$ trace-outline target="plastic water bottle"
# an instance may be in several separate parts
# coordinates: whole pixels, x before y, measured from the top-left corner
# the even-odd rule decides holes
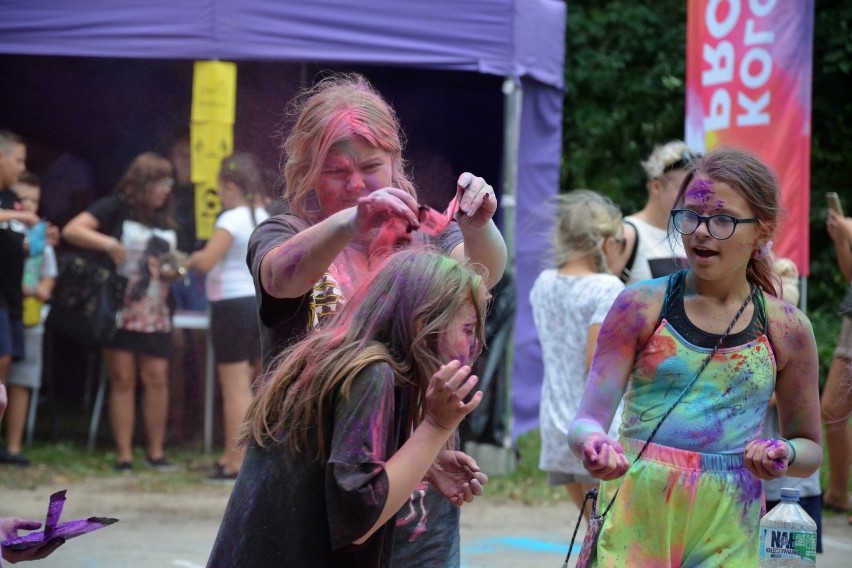
[[[781,502],[761,519],[759,539],[759,568],[786,568],[813,567],[816,563],[816,523],[798,503],[799,489],[781,488]]]

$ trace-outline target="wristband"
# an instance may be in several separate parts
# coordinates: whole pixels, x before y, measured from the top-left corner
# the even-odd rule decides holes
[[[794,444],[785,438],[779,437],[775,439],[783,442],[787,445],[789,449],[787,459],[787,467],[791,466],[795,462],[797,454]]]

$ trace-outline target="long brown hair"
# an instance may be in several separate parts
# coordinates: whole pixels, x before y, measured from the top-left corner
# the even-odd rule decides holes
[[[766,165],[750,153],[737,149],[722,147],[708,153],[692,163],[689,171],[681,185],[675,201],[677,208],[683,204],[686,190],[695,178],[704,178],[720,183],[725,183],[738,192],[748,203],[750,208],[758,219],[758,225],[767,239],[777,231],[781,210],[779,203],[780,190],[777,177]],[[777,296],[781,284],[780,279],[772,269],[770,256],[766,255],[762,258],[750,258],[747,268],[747,279],[769,294]]]
[[[334,74],[321,80],[294,100],[292,113],[298,116],[283,145],[285,189],[284,198],[291,212],[313,223],[320,221],[319,212],[311,204],[313,186],[321,171],[322,165],[333,145],[343,140],[361,137],[370,145],[388,152],[392,163],[392,186],[403,190],[417,199],[415,187],[406,174],[402,151],[404,143],[396,112],[362,75],[354,74]]]
[[[477,319],[475,334],[480,346],[484,343],[484,322],[487,293],[482,278],[470,268],[442,254],[418,248],[405,250],[392,255],[357,290],[353,296],[326,326],[314,330],[307,338],[283,351],[276,359],[271,370],[264,379],[248,410],[241,438],[242,444],[253,440],[260,446],[282,443],[285,433],[291,450],[302,453],[313,451],[313,459],[324,462],[325,456],[323,423],[337,395],[347,397],[352,382],[361,370],[375,363],[387,363],[394,372],[397,385],[411,385],[411,410],[405,425],[411,429],[422,421],[425,395],[431,376],[443,363],[438,352],[438,342],[456,313],[470,301],[476,309]]]
[[[115,188],[115,192],[124,196],[129,206],[129,218],[149,226],[176,229],[176,225],[172,213],[172,195],[170,194],[164,205],[156,209],[152,209],[148,204],[147,198],[150,185],[164,179],[171,178],[173,170],[170,161],[155,152],[144,152],[134,159]]]

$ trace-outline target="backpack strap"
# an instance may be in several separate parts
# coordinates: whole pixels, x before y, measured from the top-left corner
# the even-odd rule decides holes
[[[619,277],[625,284],[629,279],[636,256],[639,243],[639,233],[635,224],[627,219],[622,222],[631,226],[635,233],[636,238],[629,258]]]

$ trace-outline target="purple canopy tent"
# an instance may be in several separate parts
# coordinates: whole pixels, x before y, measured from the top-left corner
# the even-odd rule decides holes
[[[432,0],[425,2],[386,0],[359,3],[343,0],[317,0],[310,2],[255,0],[117,0],[111,3],[98,0],[6,0],[0,4],[0,54],[181,60],[217,59],[241,62],[259,61],[306,62],[340,65],[374,65],[453,72],[464,71],[503,77],[504,113],[500,119],[504,125],[501,187],[502,229],[508,243],[517,285],[517,315],[513,348],[507,356],[512,363],[512,409],[515,435],[536,426],[542,372],[539,347],[528,302],[529,289],[541,266],[550,216],[541,205],[558,190],[561,150],[565,4],[559,0]]]

